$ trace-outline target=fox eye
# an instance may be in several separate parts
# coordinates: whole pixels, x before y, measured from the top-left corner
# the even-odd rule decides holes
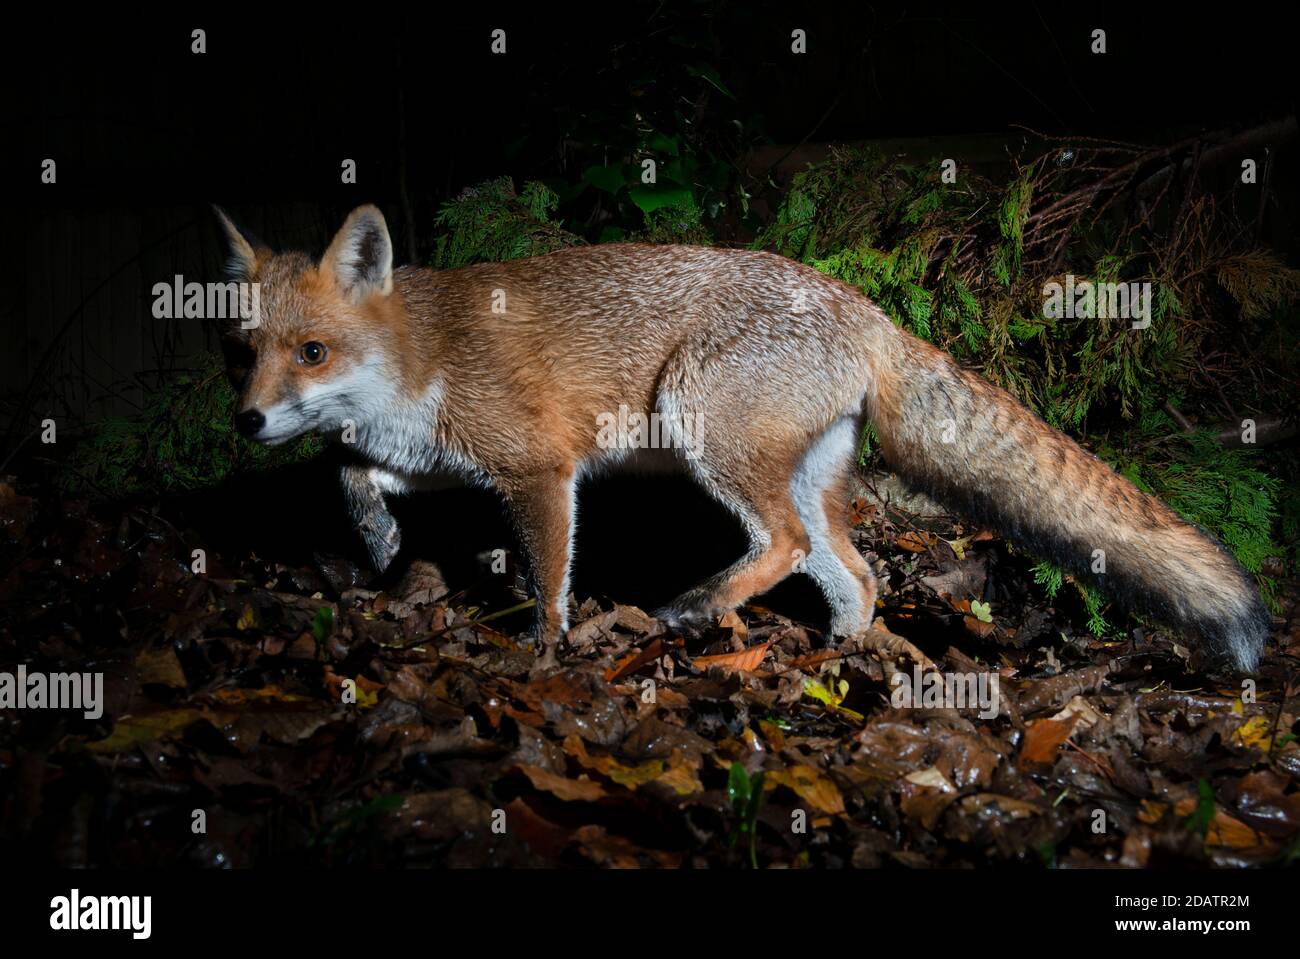
[[[310,341],[301,347],[299,353],[300,360],[303,364],[311,366],[318,365],[325,360],[328,351],[324,344],[317,341]]]

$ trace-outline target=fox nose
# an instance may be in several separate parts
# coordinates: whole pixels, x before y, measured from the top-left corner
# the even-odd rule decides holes
[[[265,424],[266,420],[264,414],[255,408],[251,408],[238,413],[235,417],[235,425],[238,431],[245,436],[251,437],[257,434]]]

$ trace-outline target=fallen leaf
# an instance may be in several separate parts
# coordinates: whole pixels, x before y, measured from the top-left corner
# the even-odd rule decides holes
[[[1264,838],[1253,829],[1216,805],[1214,815],[1206,831],[1205,844],[1209,846],[1238,849],[1246,849],[1259,846]],[[1148,824],[1156,824],[1170,811],[1168,803],[1147,799],[1140,802],[1138,820]],[[1198,799],[1187,797],[1176,802],[1173,807],[1173,815],[1180,823],[1197,811]]]
[[[177,734],[199,720],[210,717],[201,710],[192,708],[180,708],[139,715],[130,715],[122,717],[115,723],[112,733],[104,739],[87,743],[86,749],[95,753],[118,753]]]
[[[579,828],[574,835],[584,856],[597,866],[608,868],[633,869],[642,867],[641,857],[645,857],[651,865],[663,867],[676,867],[681,860],[677,854],[664,851],[645,849],[637,846],[624,837],[609,833],[604,827],[597,825],[587,825]]]
[[[909,531],[895,538],[894,545],[908,552],[919,553],[925,552],[937,544],[939,539],[935,534],[922,531]]]
[[[178,688],[186,688],[188,683],[174,648],[170,644],[158,650],[147,649],[138,654],[134,663],[137,670],[138,681],[143,684],[158,684]]]
[[[699,666],[706,667],[713,666],[745,672],[754,672],[762,662],[768,649],[773,645],[774,641],[769,641],[759,645],[735,652],[722,654],[695,657],[693,663]]]
[[[665,653],[665,645],[663,639],[654,639],[646,646],[629,654],[604,673],[604,677],[607,682],[612,682],[637,671],[643,666],[657,659]]]
[[[1020,755],[1021,763],[1042,766],[1049,766],[1055,763],[1059,749],[1072,734],[1074,730],[1074,722],[1049,719],[1041,719],[1028,725],[1026,729]]]
[[[1273,729],[1273,725],[1269,718],[1261,715],[1253,717],[1241,725],[1232,733],[1231,740],[1234,744],[1267,752],[1271,745]]]
[[[378,704],[378,692],[384,688],[383,684],[369,679],[359,674],[352,679],[355,684],[356,705],[364,709],[370,709]],[[327,687],[336,701],[341,702],[344,692],[344,685],[346,678],[338,675],[331,668],[327,667],[324,679]]]
[[[809,678],[804,681],[804,693],[811,698],[823,703],[831,710],[859,722],[865,721],[865,717],[861,713],[841,706],[840,704],[843,700],[848,687],[846,682],[842,681],[839,693],[834,693],[817,680]]]
[[[764,789],[769,791],[779,786],[787,786],[818,812],[831,815],[841,815],[846,811],[840,789],[825,773],[814,767],[796,763],[783,769],[764,771]]]
[[[956,789],[937,768],[932,766],[909,774],[903,777],[900,793],[900,809],[908,819],[917,821],[927,830],[933,829],[942,814],[957,797]]]
[[[1042,814],[1046,809],[1030,802],[1002,795],[989,793],[983,793],[964,797],[961,801],[963,809],[978,816],[987,817],[994,810],[1005,818],[1013,820],[1025,819]]]
[[[244,631],[258,628],[258,621],[255,609],[251,604],[245,604],[241,613],[236,622],[236,628],[241,631]]]
[[[528,778],[534,787],[549,793],[564,801],[595,801],[608,795],[600,783],[587,778],[571,779],[556,774],[537,766],[519,764],[518,768]]]
[[[956,789],[936,766],[932,766],[927,768],[907,774],[904,779],[912,784],[937,789],[943,792],[955,792]]]

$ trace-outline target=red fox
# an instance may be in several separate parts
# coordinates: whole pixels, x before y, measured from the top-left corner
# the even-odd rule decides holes
[[[276,445],[309,431],[340,432],[364,458],[341,475],[348,507],[378,571],[397,554],[401,534],[384,501],[448,470],[500,491],[513,515],[537,599],[535,633],[548,664],[566,628],[577,487],[595,472],[656,457],[686,472],[742,522],[751,546],[742,558],[657,613],[670,627],[704,623],[773,587],[795,570],[809,574],[829,601],[832,636],[854,638],[870,626],[878,593],[873,573],[850,539],[846,508],[861,429],[871,421],[889,464],[914,484],[1077,574],[1088,576],[1103,555],[1102,589],[1194,636],[1244,671],[1254,670],[1271,622],[1250,577],[1220,545],[943,351],[909,334],[854,288],[773,253],[700,247],[617,244],[577,247],[532,258],[439,272],[411,266],[394,269],[392,244],[382,212],[369,204],[353,211],[318,262],[300,253],[274,254],[217,212],[229,242],[231,278],[260,286],[260,315],[254,328],[230,332],[247,359],[230,363],[243,392],[235,424],[253,440]],[[669,423],[650,451],[645,422]]]

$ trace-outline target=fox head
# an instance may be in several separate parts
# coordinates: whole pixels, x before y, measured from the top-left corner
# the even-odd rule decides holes
[[[402,342],[401,306],[393,302],[392,246],[385,220],[379,209],[370,204],[353,210],[318,263],[302,253],[276,254],[237,227],[220,209],[215,209],[230,247],[229,277],[256,290],[254,315],[224,331],[223,344],[229,372],[240,394],[235,423],[241,433],[260,442],[277,445],[312,430],[333,431],[379,418],[397,390]]]

